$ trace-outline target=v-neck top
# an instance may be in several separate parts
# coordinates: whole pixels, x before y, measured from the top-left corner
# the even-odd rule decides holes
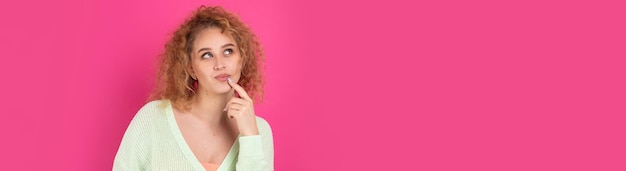
[[[200,162],[195,156],[186,142],[179,128],[174,116],[173,109],[169,100],[158,100],[147,103],[140,109],[132,120],[125,133],[115,158],[113,165],[113,170],[196,170],[201,171],[210,170],[225,171],[266,170],[273,170],[273,139],[271,129],[266,120],[257,116],[257,124],[259,131],[259,135],[249,136],[238,136],[221,164],[205,164]]]
[[[206,169],[200,161],[199,162],[191,149],[186,142],[178,125],[175,118],[172,106],[171,105],[167,105],[165,110],[168,123],[176,141],[183,153],[187,160],[196,162],[190,162],[194,165],[195,169],[199,169],[206,170]],[[215,169],[219,171],[221,166],[225,166],[232,165],[229,163],[232,163],[235,155],[239,150],[237,141],[239,140],[240,134],[237,138],[229,150],[226,156],[220,165]]]

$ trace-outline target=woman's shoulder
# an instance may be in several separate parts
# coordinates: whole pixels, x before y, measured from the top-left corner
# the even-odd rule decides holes
[[[143,110],[162,110],[168,107],[169,103],[170,103],[169,100],[155,100],[148,102],[141,107],[140,111]]]
[[[170,104],[169,100],[156,100],[148,102],[141,107],[139,111],[140,113],[143,112],[153,113],[154,112],[163,112],[168,108]]]
[[[267,134],[271,134],[272,132],[272,130],[270,125],[268,121],[262,117],[261,117],[257,115],[256,118],[257,126],[261,134],[265,133]]]
[[[156,119],[160,117],[164,117],[168,108],[169,108],[169,100],[156,100],[148,102],[142,106],[136,114],[134,119],[149,120]]]

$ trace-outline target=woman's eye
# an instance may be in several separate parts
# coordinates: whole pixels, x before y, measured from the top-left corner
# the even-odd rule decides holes
[[[231,49],[226,49],[224,52],[225,55],[229,55],[233,53],[233,50]]]
[[[210,58],[214,56],[210,53],[205,53],[200,57],[205,58]]]

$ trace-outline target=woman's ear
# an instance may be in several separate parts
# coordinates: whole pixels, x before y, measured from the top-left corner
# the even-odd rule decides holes
[[[192,78],[193,80],[197,80],[197,78],[194,71],[192,66],[191,65],[188,69],[187,67],[187,73],[189,73],[189,74]]]

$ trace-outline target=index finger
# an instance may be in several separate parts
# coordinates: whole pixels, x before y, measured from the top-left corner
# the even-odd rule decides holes
[[[252,98],[248,96],[247,92],[244,89],[244,88],[233,82],[231,78],[229,76],[227,83],[233,88],[234,88],[237,93],[244,99],[248,101],[253,102]]]

